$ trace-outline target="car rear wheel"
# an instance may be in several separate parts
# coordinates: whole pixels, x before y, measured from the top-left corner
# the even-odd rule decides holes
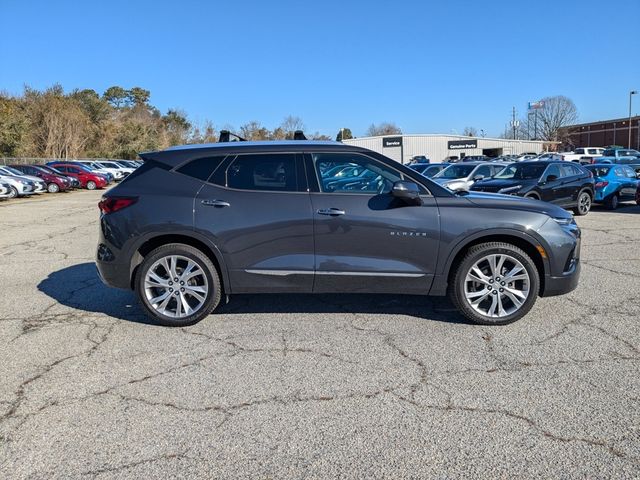
[[[182,327],[196,323],[211,313],[219,304],[221,296],[221,284],[218,271],[209,258],[198,249],[184,244],[169,244],[157,248],[147,255],[137,271],[134,285],[139,299],[147,313],[162,325]]]
[[[96,188],[96,183],[93,181],[89,180],[86,184],[86,188],[89,190],[95,190]]]
[[[535,193],[529,193],[525,195],[524,198],[527,198],[536,200],[540,200],[540,197]]]
[[[50,183],[47,185],[47,189],[49,193],[55,193],[59,192],[60,188],[59,187],[56,183]]]
[[[619,198],[617,193],[615,194],[614,194],[608,199],[606,203],[606,207],[611,210],[614,210],[618,208],[619,204]]]
[[[579,216],[583,216],[589,213],[592,203],[592,198],[589,192],[584,190],[579,193],[576,207],[574,210],[575,215]]]
[[[504,325],[517,321],[529,312],[537,299],[539,288],[539,274],[533,261],[523,250],[508,243],[492,242],[472,246],[457,266],[450,283],[449,297],[460,312],[472,322],[484,325]]]

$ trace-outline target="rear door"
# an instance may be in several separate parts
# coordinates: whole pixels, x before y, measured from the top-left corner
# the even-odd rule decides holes
[[[194,206],[196,230],[209,238],[219,249],[225,260],[233,293],[254,292],[311,292],[313,283],[314,256],[312,212],[301,156],[295,153],[258,153],[252,154],[231,155],[221,161],[213,174],[196,195]]]
[[[615,173],[617,179],[621,182],[621,186],[619,190],[620,199],[621,201],[634,200],[638,182],[636,178],[635,170],[628,166],[618,166]]]
[[[314,223],[315,251],[315,292],[349,292],[428,293],[436,267],[439,239],[439,214],[435,199],[424,189],[423,206],[411,206],[395,198],[389,193],[394,182],[403,178],[402,173],[366,154],[349,152],[316,152],[305,155],[307,170],[310,177],[311,198]],[[356,166],[362,172],[361,180],[348,183],[337,182],[331,175],[332,168],[339,165]]]

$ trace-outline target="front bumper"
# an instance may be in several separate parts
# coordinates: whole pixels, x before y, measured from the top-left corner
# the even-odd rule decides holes
[[[561,295],[568,293],[576,289],[579,281],[581,267],[579,259],[577,259],[574,267],[571,271],[559,276],[554,276],[546,275],[544,281],[544,289],[540,296],[547,297]]]

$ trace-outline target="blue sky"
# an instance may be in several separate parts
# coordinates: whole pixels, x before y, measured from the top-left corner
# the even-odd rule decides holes
[[[514,105],[523,114],[528,101],[562,93],[575,101],[582,122],[627,115],[629,89],[640,89],[639,0],[433,1],[315,1],[246,2],[192,1],[74,1],[0,0],[0,18],[4,19],[0,44],[0,90],[19,94],[24,83],[40,89],[60,82],[66,89],[89,88],[102,92],[111,85],[138,86],[151,90],[151,102],[162,110],[181,108],[197,123],[209,118],[218,126],[257,120],[272,129],[289,113],[303,118],[308,130],[334,135],[340,127],[349,127],[360,136],[372,122],[393,121],[407,133],[461,132],[466,125],[481,129],[491,136],[501,133]],[[634,112],[640,112],[640,96],[636,97]]]

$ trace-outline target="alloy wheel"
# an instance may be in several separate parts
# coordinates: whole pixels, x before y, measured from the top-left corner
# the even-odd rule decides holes
[[[208,281],[203,267],[194,260],[180,255],[170,255],[158,259],[148,270],[144,279],[144,292],[149,305],[160,314],[172,318],[184,318],[194,314],[205,304],[209,291]]]
[[[591,205],[591,198],[589,194],[585,192],[580,195],[578,204],[578,208],[581,214],[583,215],[589,212]]]
[[[59,190],[59,186],[55,183],[50,183],[47,188],[48,192],[51,193],[57,193]]]
[[[519,310],[530,296],[531,282],[528,272],[522,263],[511,255],[503,254],[491,254],[481,258],[473,264],[468,271],[464,281],[464,295],[469,305],[477,312],[484,316],[498,320],[511,315]]]

